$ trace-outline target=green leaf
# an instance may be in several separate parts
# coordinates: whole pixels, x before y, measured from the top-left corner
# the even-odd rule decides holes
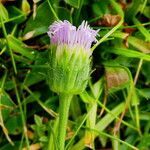
[[[144,27],[143,27],[141,23],[138,19],[134,18],[133,17],[133,21],[137,26],[137,27],[141,33],[145,36],[145,41],[150,42],[150,34],[148,30]],[[138,45],[142,43],[144,46],[147,46],[147,48],[150,48],[150,43],[147,43],[143,41],[137,40],[141,43],[135,42],[135,44],[138,44]],[[136,46],[137,45],[135,45],[135,46]],[[150,52],[150,51],[149,50],[149,52]]]
[[[25,29],[24,34],[28,34],[27,33],[32,31],[34,33],[32,37],[34,37],[41,34],[46,33],[48,30],[49,25],[53,23],[55,19],[54,18],[53,14],[49,7],[48,3],[46,1],[44,2],[40,5],[39,6],[37,9],[36,16],[34,20],[32,15],[27,22]]]
[[[8,20],[9,18],[7,9],[1,4],[3,3],[0,3],[0,15],[2,18],[2,20]]]
[[[42,136],[42,138],[41,136],[39,140],[42,142],[47,142],[48,141],[48,137],[44,136]]]
[[[38,69],[37,70],[37,72],[33,71],[29,72],[26,77],[24,81],[24,85],[29,86],[33,85],[45,79],[45,77],[41,74],[38,72]]]
[[[142,150],[148,150],[148,149],[150,146],[150,142],[149,138],[150,140],[150,135],[146,135],[142,137],[139,145],[138,146],[139,149]]]
[[[27,47],[27,45],[25,44],[20,40],[11,35],[9,35],[8,38],[9,45],[12,50],[32,60],[33,60],[35,56],[34,54],[34,50],[31,48]]]
[[[150,18],[150,6],[146,6],[143,11],[143,14],[148,18]]]
[[[142,89],[137,89],[137,91],[139,94],[141,96],[147,99],[147,100],[150,99],[150,88],[144,88]]]
[[[2,150],[17,150],[21,143],[21,141],[18,141],[14,142],[14,143],[13,147],[10,143],[9,145],[8,143],[1,147],[0,148]]]
[[[45,79],[46,78],[47,68],[46,62],[48,61],[48,55],[47,51],[45,52],[41,52],[38,54],[37,54],[35,62],[35,64],[31,66],[32,70],[26,74],[26,76],[24,80],[24,85],[29,86],[36,84],[41,81]]]
[[[95,128],[100,131],[102,131],[115,119],[115,115],[116,117],[124,110],[125,104],[123,103],[118,104],[112,111],[111,109],[111,114],[107,113],[102,119],[99,119],[101,120],[97,123]]]
[[[119,32],[118,31],[112,34],[112,38],[113,36],[117,38],[120,38],[124,40],[125,39],[127,39],[127,41],[130,45],[134,47],[138,50],[144,53],[150,53],[150,42],[145,42],[145,41],[134,36],[128,36],[128,34],[127,33]]]
[[[99,120],[95,127],[95,129],[99,131],[104,131],[102,130],[106,129],[107,126],[121,113],[125,106],[125,105],[124,103],[120,103],[120,104],[116,106],[112,111],[111,109],[111,113],[107,113],[104,117],[100,119],[100,122]],[[85,143],[84,136],[77,144],[73,145],[74,146],[70,149],[75,150],[77,150],[79,148],[81,150],[85,148]],[[95,136],[98,136],[99,134],[95,132]]]
[[[148,61],[150,61],[150,55],[149,54],[145,54],[131,49],[121,48],[109,48],[109,50],[106,50],[110,53],[113,53],[119,55],[125,56],[126,57],[137,58],[142,59]]]
[[[1,102],[0,105],[1,105],[0,110],[2,107],[2,116],[4,121],[9,118],[11,111],[12,113],[13,108],[15,105],[8,94],[6,92],[2,91],[1,90],[0,95]]]
[[[34,118],[36,125],[40,127],[41,125],[42,127],[42,118],[36,115],[35,114]]]
[[[144,53],[150,53],[150,42],[146,42],[138,38],[131,36],[129,36],[127,40],[128,40],[129,44],[130,44],[136,48],[140,51]]]
[[[80,96],[84,103],[88,103],[96,101],[95,100],[95,99],[89,95],[86,91],[85,91],[81,93]]]
[[[16,111],[13,115],[12,113],[10,118],[9,116],[9,118],[6,122],[5,125],[8,130],[8,133],[11,134],[15,135],[19,134],[22,130],[23,128],[22,121],[20,113]]]
[[[9,14],[9,20],[6,21],[8,22],[12,22],[16,24],[23,23],[21,22],[25,21],[26,17],[25,13],[24,13],[19,9],[18,8],[13,6],[9,6],[7,9]]]
[[[61,7],[55,7],[57,10],[58,15],[61,21],[62,20],[66,20],[71,21],[71,14],[69,10],[65,8]]]
[[[141,71],[142,69],[142,74],[145,76],[146,80],[146,84],[149,84],[150,82],[150,63],[149,62],[145,62],[142,66]]]
[[[128,7],[127,12],[128,20],[130,21],[135,15],[136,17],[136,15],[138,12],[140,7],[141,1],[142,0],[133,0],[131,4],[130,3],[130,7]]]
[[[72,6],[76,8],[79,8],[80,2],[82,0],[65,0],[65,2]]]
[[[102,0],[98,2],[95,2],[92,6],[93,11],[96,15],[97,16],[101,17],[105,14],[108,14],[109,12],[108,6],[109,2],[110,1]]]

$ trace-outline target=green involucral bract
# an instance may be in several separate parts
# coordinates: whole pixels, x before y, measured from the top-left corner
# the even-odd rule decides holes
[[[78,94],[82,92],[85,88],[87,84],[89,78],[90,72],[90,64],[91,60],[90,56],[90,52],[85,50],[85,49],[80,46],[72,47],[71,48],[66,45],[63,44],[58,46],[52,45],[51,46],[49,50],[49,62],[48,79],[49,85],[52,91],[56,92],[57,93],[61,93]]]

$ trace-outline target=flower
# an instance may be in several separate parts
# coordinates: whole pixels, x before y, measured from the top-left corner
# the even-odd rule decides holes
[[[99,30],[94,30],[90,28],[86,21],[83,21],[81,25],[77,28],[70,23],[69,21],[65,20],[63,21],[55,21],[49,28],[48,35],[51,39],[51,43],[49,53],[49,72],[48,70],[49,84],[50,88],[55,92],[60,93],[67,93],[78,94],[82,92],[85,88],[90,75],[91,54],[92,54],[91,48],[92,42],[97,42],[96,37],[98,33]]]
[[[54,44],[58,45],[62,44],[66,44],[70,47],[79,46],[83,48],[83,49],[90,50],[92,42],[96,42],[96,35],[97,35],[99,30],[96,31],[90,28],[86,21],[83,21],[81,25],[77,28],[70,23],[69,21],[65,20],[63,22],[61,21],[55,21],[49,28],[48,34],[51,39],[51,43]]]

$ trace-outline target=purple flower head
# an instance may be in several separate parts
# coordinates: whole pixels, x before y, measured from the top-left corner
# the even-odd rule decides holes
[[[63,21],[55,21],[49,28],[48,34],[51,39],[51,43],[54,44],[58,45],[63,44],[61,45],[66,44],[71,47],[78,46],[80,46],[86,49],[90,49],[92,42],[96,42],[96,35],[97,35],[99,30],[96,30],[96,31],[90,28],[86,21],[83,21],[81,25],[77,28],[70,23],[69,21],[65,20]]]

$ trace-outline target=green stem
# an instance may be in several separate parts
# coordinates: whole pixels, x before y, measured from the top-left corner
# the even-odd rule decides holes
[[[7,43],[8,49],[10,51],[10,55],[11,57],[12,63],[14,70],[15,74],[17,74],[17,70],[15,61],[13,53],[10,47],[8,38],[7,33],[4,22],[3,21],[1,15],[0,16],[0,21],[2,26],[2,30]],[[1,9],[0,12],[1,13],[2,13]]]
[[[22,106],[21,105],[21,101],[17,87],[17,86],[14,76],[13,79],[12,78],[15,87],[16,99],[17,97],[18,104],[20,111],[22,121],[24,134],[25,136],[26,144],[27,148],[25,149],[30,150],[30,145],[29,140],[27,134],[26,120],[23,110]]]
[[[69,109],[72,97],[73,97],[73,95],[65,94],[60,94],[59,96],[60,100],[59,103],[60,101],[59,112],[59,121],[58,134],[58,138],[59,148],[60,150],[64,150],[65,142],[66,131],[68,116]]]
[[[56,20],[59,20],[59,18],[56,13],[49,0],[47,0],[49,6],[51,11],[52,11],[53,14]]]

